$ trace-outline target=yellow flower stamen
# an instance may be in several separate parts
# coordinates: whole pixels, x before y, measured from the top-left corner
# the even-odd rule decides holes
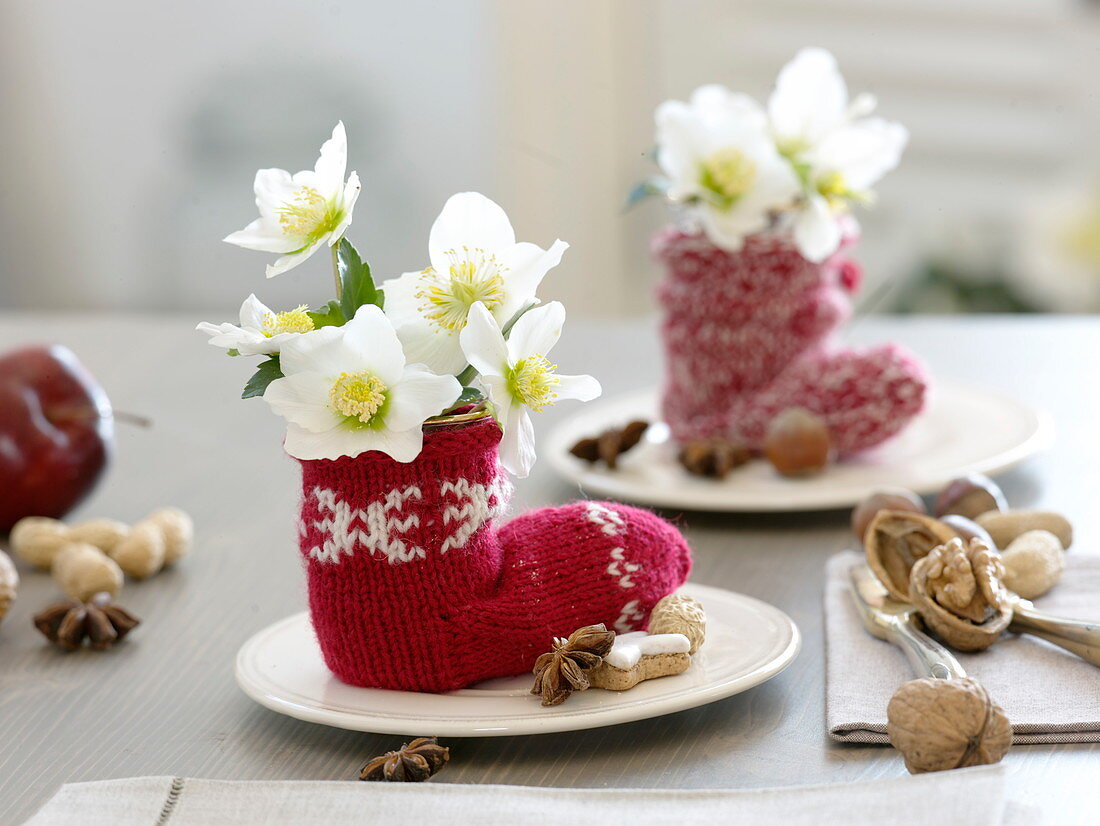
[[[757,165],[739,149],[730,147],[715,151],[701,163],[700,182],[710,195],[710,200],[721,209],[728,209],[754,186],[757,178]]]
[[[1070,223],[1060,235],[1059,240],[1063,250],[1073,260],[1091,267],[1100,268],[1100,202]]]
[[[465,327],[470,306],[480,300],[491,312],[503,303],[505,296],[504,273],[507,269],[500,266],[494,255],[487,254],[484,250],[463,247],[459,250],[449,250],[445,253],[450,260],[448,274],[442,275],[431,267],[423,271],[415,296],[421,302],[418,309],[431,322],[442,330],[457,332]]]
[[[341,214],[334,203],[327,201],[314,187],[300,186],[292,199],[283,204],[278,211],[280,224],[285,235],[304,238],[309,243],[334,230],[338,224]]]
[[[264,336],[269,338],[279,334],[290,333],[305,333],[314,330],[315,326],[313,321],[308,314],[308,305],[300,305],[293,310],[277,313],[269,312],[264,315],[261,330]]]
[[[508,370],[507,381],[509,392],[518,401],[535,411],[540,411],[555,403],[557,396],[555,388],[560,382],[559,376],[555,375],[556,365],[552,363],[542,354],[536,354],[520,360]]]
[[[811,143],[799,135],[794,137],[781,137],[776,139],[776,146],[778,153],[789,160],[793,160],[810,148]]]
[[[376,417],[387,401],[387,385],[368,371],[354,373],[343,372],[337,378],[329,392],[330,403],[333,409],[343,415],[365,425],[374,425]]]
[[[862,192],[850,189],[842,173],[834,170],[825,173],[818,177],[816,184],[817,191],[823,196],[834,211],[844,211],[850,202],[868,206],[873,201],[873,194],[868,191]]]

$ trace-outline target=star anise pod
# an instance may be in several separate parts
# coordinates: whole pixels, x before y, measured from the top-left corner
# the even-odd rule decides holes
[[[113,604],[109,592],[99,592],[86,602],[70,599],[51,605],[33,617],[34,624],[51,642],[69,651],[73,651],[81,647],[85,639],[89,639],[90,647],[95,650],[104,650],[125,637],[141,621],[120,606]]]
[[[694,475],[723,479],[731,470],[750,461],[753,457],[752,451],[740,444],[721,438],[710,438],[690,441],[684,444],[679,452],[679,461],[688,472]]]
[[[605,431],[597,437],[585,438],[578,441],[570,450],[571,454],[585,461],[592,463],[603,460],[610,469],[616,469],[618,457],[638,444],[648,427],[648,421],[633,421],[621,428],[613,428]]]
[[[609,631],[603,624],[584,626],[574,632],[566,639],[554,638],[552,650],[539,656],[533,669],[535,680],[530,693],[542,696],[542,706],[552,706],[562,703],[574,691],[581,691],[589,688],[589,680],[586,672],[598,665],[611,648],[615,638],[615,631]]]
[[[418,738],[396,750],[373,758],[364,765],[360,774],[360,780],[370,781],[419,782],[427,779],[436,773],[449,759],[449,748],[438,745],[437,738]]]

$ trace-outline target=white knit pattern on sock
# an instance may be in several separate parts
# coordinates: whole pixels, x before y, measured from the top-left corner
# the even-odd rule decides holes
[[[319,561],[338,563],[344,554],[351,556],[359,545],[374,554],[379,554],[391,563],[404,562],[425,557],[425,549],[400,539],[399,535],[419,525],[419,516],[414,513],[403,517],[399,514],[408,499],[423,499],[420,488],[414,485],[390,490],[383,499],[368,503],[365,509],[356,509],[338,497],[335,490],[317,487],[312,490],[319,512],[331,514],[314,523],[316,528],[329,536],[321,546],[310,549],[309,554]],[[354,527],[352,523],[357,523],[363,527]]]
[[[645,612],[640,610],[638,600],[631,600],[623,606],[620,616],[614,624],[615,630],[619,633],[627,633],[635,630],[638,626],[646,617]]]
[[[625,528],[625,523],[620,514],[610,508],[596,502],[586,502],[585,507],[588,521],[599,526],[604,533],[609,536],[619,536]]]
[[[599,503],[585,502],[587,520],[598,526],[604,534],[610,537],[618,537],[625,533],[626,525],[624,520],[618,512]],[[610,550],[611,560],[606,570],[607,575],[616,578],[620,587],[626,590],[635,586],[631,575],[642,569],[642,565],[626,560],[626,550],[622,547],[617,545]]]
[[[505,508],[512,485],[502,473],[488,486],[471,482],[464,478],[442,482],[440,491],[443,496],[454,498],[455,503],[443,509],[442,520],[444,525],[455,524],[455,529],[441,544],[440,553],[445,553],[450,549],[463,547],[475,531],[501,514]]]
[[[420,487],[414,485],[390,490],[383,498],[368,503],[365,508],[355,508],[338,496],[335,490],[317,487],[310,493],[322,518],[312,525],[328,537],[323,543],[310,549],[309,555],[321,562],[339,563],[344,555],[352,555],[362,548],[374,556],[394,564],[426,558],[426,550],[408,538],[407,533],[421,525],[418,513],[404,513],[406,501],[424,499]],[[504,512],[511,492],[511,483],[503,474],[487,486],[463,478],[440,482],[440,494],[451,503],[442,509],[441,518],[444,530],[450,529],[436,551],[442,553],[462,547],[477,530]]]

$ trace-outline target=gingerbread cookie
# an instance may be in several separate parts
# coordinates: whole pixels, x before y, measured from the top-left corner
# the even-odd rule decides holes
[[[616,637],[611,649],[604,657],[602,662],[589,673],[590,687],[620,691],[628,689],[645,680],[682,673],[691,665],[690,642],[684,634],[649,634],[645,632],[630,632]]]

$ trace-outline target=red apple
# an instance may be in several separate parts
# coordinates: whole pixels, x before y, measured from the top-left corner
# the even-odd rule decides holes
[[[19,518],[32,515],[59,518],[71,510],[90,492],[103,473],[110,457],[113,435],[113,417],[110,403],[103,389],[69,349],[58,345],[23,347],[0,356],[0,533],[6,533]]]

